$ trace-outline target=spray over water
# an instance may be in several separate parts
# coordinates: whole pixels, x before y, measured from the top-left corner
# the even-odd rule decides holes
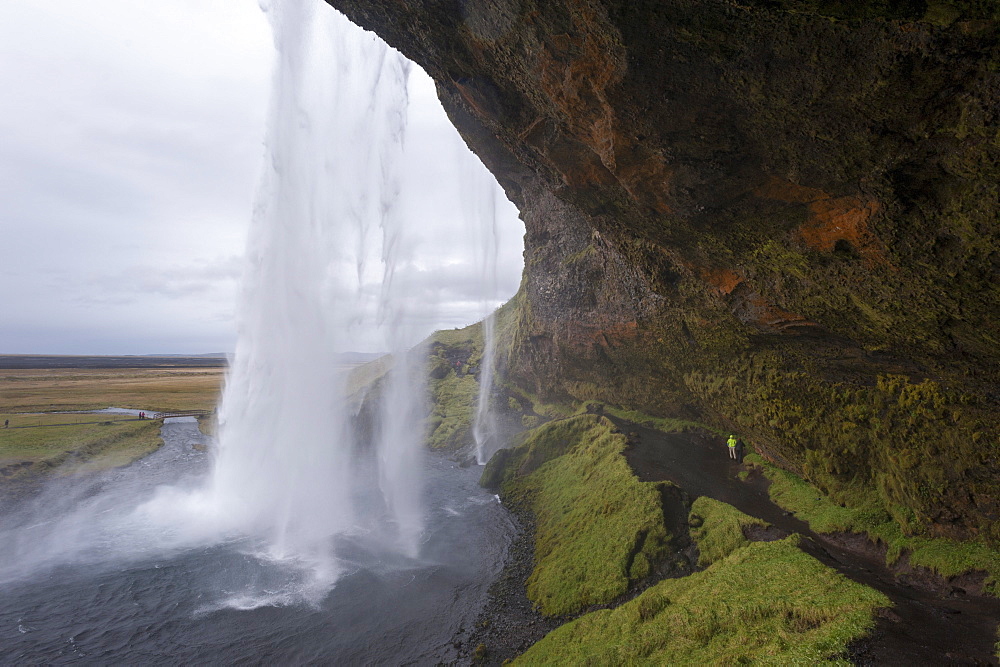
[[[254,559],[295,569],[294,584],[310,588],[309,597],[320,595],[342,574],[344,542],[363,538],[383,552],[417,557],[423,524],[421,496],[423,392],[414,360],[405,285],[395,273],[407,264],[412,243],[397,205],[402,181],[398,172],[407,122],[407,83],[410,65],[400,54],[316,0],[283,0],[262,4],[272,25],[277,53],[263,173],[248,239],[237,347],[220,406],[220,430],[212,471],[204,481],[190,480],[139,493],[137,487],[86,494],[57,518],[18,527],[0,549],[0,580],[19,577],[37,563],[129,561],[201,546],[231,543]],[[349,351],[358,329],[376,331],[393,360],[381,387],[384,408],[371,443],[361,443],[352,427],[343,354]]]

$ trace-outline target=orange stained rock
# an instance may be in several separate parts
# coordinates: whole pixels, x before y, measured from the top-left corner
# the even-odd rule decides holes
[[[797,236],[808,246],[814,249],[824,251],[832,251],[839,240],[847,241],[863,256],[870,260],[882,259],[882,253],[876,248],[868,226],[868,221],[878,210],[878,203],[873,201],[865,202],[855,197],[842,197],[814,201],[809,206],[810,217],[797,229]]]
[[[703,269],[699,270],[699,275],[701,279],[711,285],[722,295],[729,295],[744,279],[730,269],[718,268],[712,269]]]
[[[539,88],[553,105],[559,125],[596,155],[600,162],[635,201],[649,206],[661,213],[669,213],[671,209],[668,196],[673,174],[662,158],[639,143],[631,134],[620,131],[614,107],[608,100],[608,89],[621,80],[625,70],[625,56],[621,46],[599,16],[591,9],[582,4],[573,15],[573,33],[541,37],[537,57]],[[592,167],[582,170],[574,162],[548,151],[546,156],[569,185],[581,186],[581,176],[598,178],[593,184],[603,184],[605,174]]]
[[[611,128],[614,123],[614,112],[606,97],[606,89],[621,79],[624,73],[624,54],[621,45],[614,42],[593,11],[583,7],[573,15],[573,35],[563,34],[541,39],[541,47],[537,54],[538,72],[542,91],[558,110],[562,122],[571,129],[574,136],[592,148],[608,169],[613,171],[615,166]]]
[[[788,328],[798,326],[816,326],[816,323],[811,321],[800,315],[783,309],[768,302],[758,294],[754,293],[748,298],[749,312],[751,316],[749,322],[763,328],[781,331]]]
[[[617,160],[618,168],[615,174],[619,182],[634,200],[649,205],[661,214],[669,214],[672,210],[669,195],[674,171],[668,167],[660,156],[656,155],[623,137],[616,135],[620,137],[617,144],[620,148]]]
[[[733,296],[725,301],[734,313],[744,322],[767,330],[781,331],[791,327],[816,326],[816,323],[796,313],[784,309],[769,302],[745,282],[744,278],[730,268],[706,268],[682,261],[678,262],[693,272],[721,296]],[[706,324],[706,319],[695,319],[692,323],[702,326]]]
[[[600,344],[609,347],[624,341],[634,340],[638,335],[638,325],[636,321],[626,321],[597,330],[591,333],[591,338]]]
[[[564,342],[577,350],[590,350],[596,347],[614,348],[626,342],[635,340],[639,334],[639,327],[635,320],[594,326],[593,321],[586,321],[566,322],[563,330]]]
[[[870,228],[869,221],[880,210],[879,202],[872,200],[866,201],[854,196],[834,197],[819,189],[806,187],[777,178],[771,177],[767,182],[754,190],[753,194],[757,197],[790,203],[807,204],[809,213],[808,219],[794,231],[794,236],[808,247],[816,250],[828,252],[834,250],[838,241],[848,242],[868,263],[886,263],[885,254]]]
[[[476,114],[483,118],[490,118],[491,116],[486,108],[477,98],[478,96],[472,88],[457,81],[452,80],[453,84],[463,99],[473,110]]]
[[[597,161],[589,161],[581,160],[577,162],[570,162],[560,165],[560,172],[566,185],[573,187],[601,186],[609,184],[609,179],[613,184],[613,180],[607,178],[608,171]]]

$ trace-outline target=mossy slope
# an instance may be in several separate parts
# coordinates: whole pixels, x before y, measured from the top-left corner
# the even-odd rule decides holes
[[[622,455],[627,440],[606,419],[591,415],[583,415],[545,425],[528,433],[522,445],[495,458],[483,475],[487,479],[500,480],[503,501],[516,504],[530,511],[536,519],[535,546],[535,567],[527,583],[528,597],[547,615],[568,615],[592,605],[607,603],[626,592],[631,584],[649,575],[653,564],[664,556],[669,538],[664,523],[658,485],[637,481]]]
[[[436,332],[427,342],[429,378],[428,386],[431,408],[427,423],[427,442],[432,449],[453,450],[472,442],[472,426],[476,407],[479,385],[474,373],[478,371],[483,345],[481,323],[477,323],[461,329]]]
[[[900,375],[880,375],[868,386],[845,382],[825,383],[804,372],[788,372],[769,364],[773,359],[763,355],[745,370],[726,376],[695,371],[686,375],[686,383],[699,397],[731,416],[734,427],[750,435],[775,460],[806,477],[837,502],[886,513],[910,533],[929,529],[949,538],[981,536],[988,540],[1000,540],[1000,528],[994,522],[962,517],[970,502],[986,515],[997,506],[996,480],[990,472],[1000,452],[997,436],[998,416],[980,398],[944,387],[930,378],[917,382]]]
[[[633,600],[613,610],[600,610],[586,615],[550,633],[514,662],[522,665],[553,664],[806,664],[826,661],[841,654],[848,643],[873,628],[873,610],[890,603],[881,593],[850,581],[802,552],[797,546],[796,536],[778,542],[751,543],[705,569],[686,578],[664,580]]]

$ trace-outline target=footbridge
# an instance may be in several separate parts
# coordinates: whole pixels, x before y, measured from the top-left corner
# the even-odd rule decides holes
[[[168,412],[158,412],[150,414],[147,418],[158,419],[162,419],[178,417],[191,417],[202,418],[207,417],[213,414],[213,411],[205,410],[189,410],[191,411]]]

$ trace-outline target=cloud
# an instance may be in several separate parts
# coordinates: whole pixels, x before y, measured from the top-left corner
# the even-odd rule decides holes
[[[0,86],[6,93],[0,111],[0,252],[4,258],[0,302],[4,311],[0,351],[84,352],[107,348],[100,335],[124,345],[123,332],[136,336],[129,349],[147,344],[163,351],[180,351],[203,330],[218,342],[222,325],[232,347],[235,276],[258,173],[272,49],[266,22],[252,0],[179,0],[169,3],[51,1],[0,3]]]
[[[243,267],[243,260],[239,255],[230,257],[165,267],[155,266],[133,266],[117,272],[94,275],[81,284],[74,300],[84,304],[121,303],[133,303],[149,300],[152,296],[170,299],[188,299],[196,295],[208,299],[217,298],[220,294],[228,301],[232,301]]]
[[[268,25],[255,0],[173,0],[167,4],[129,0],[27,0],[0,4],[0,168],[0,352],[199,352],[232,349],[245,238],[259,176],[273,49]],[[523,229],[510,202],[498,201],[495,220],[482,212],[477,194],[485,186],[469,173],[478,160],[464,148],[434,97],[433,84],[421,71],[412,73],[410,128],[404,171],[407,185],[399,203],[408,220],[406,249],[396,276],[400,309],[416,330],[469,323],[517,288]],[[497,286],[487,286],[475,263],[493,222],[500,231]],[[376,300],[382,289],[366,283],[365,299]],[[376,338],[370,324],[358,337],[363,344]],[[371,260],[374,275],[382,272],[375,259]]]

